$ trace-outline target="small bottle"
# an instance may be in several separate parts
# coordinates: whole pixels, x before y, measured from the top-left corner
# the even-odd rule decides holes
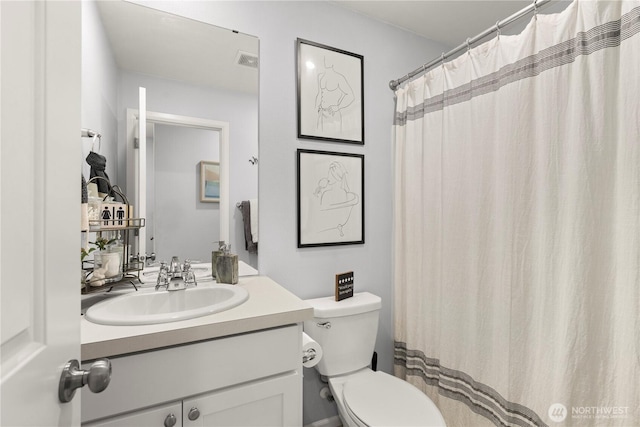
[[[230,245],[224,245],[223,252],[219,254],[216,260],[216,280],[218,283],[233,284],[238,284],[238,255],[230,253]]]

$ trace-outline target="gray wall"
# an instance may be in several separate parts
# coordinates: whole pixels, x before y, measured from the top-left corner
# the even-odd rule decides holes
[[[117,183],[117,99],[118,71],[106,35],[103,30],[97,8],[94,3],[84,2],[82,9],[82,74],[81,127],[94,130],[102,134],[102,140],[100,153],[108,158],[106,171],[113,185]],[[86,179],[89,179],[90,166],[84,161],[92,148],[92,140],[88,138],[82,138],[82,171]]]
[[[332,295],[335,273],[354,270],[356,290],[366,290],[382,296],[383,302],[377,345],[380,369],[391,373],[393,364],[392,279],[392,144],[391,130],[395,102],[387,83],[414,69],[441,53],[446,47],[388,25],[371,20],[327,2],[306,1],[290,2],[155,2],[143,2],[154,7],[256,36],[260,38],[260,104],[259,151],[260,247],[259,270],[302,298]],[[296,125],[296,85],[295,42],[298,37],[364,55],[365,119],[365,146],[298,140]],[[296,152],[297,148],[314,149],[364,154],[366,164],[365,187],[365,244],[341,247],[297,249],[296,229]],[[335,415],[335,406],[321,399],[318,393],[322,385],[314,370],[305,369],[304,396],[304,424]]]

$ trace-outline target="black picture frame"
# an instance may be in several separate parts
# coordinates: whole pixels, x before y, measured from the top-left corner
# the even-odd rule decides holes
[[[303,149],[297,149],[297,228],[298,248],[361,244],[365,244],[365,217],[364,213],[365,163],[364,154],[355,154]]]
[[[364,60],[362,55],[357,54],[299,38],[296,43],[297,65],[297,116],[298,138],[364,145]]]

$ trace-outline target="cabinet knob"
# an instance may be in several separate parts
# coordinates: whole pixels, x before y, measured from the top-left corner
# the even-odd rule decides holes
[[[195,407],[194,407],[190,409],[188,415],[189,420],[194,421],[198,419],[200,415],[200,411]]]
[[[167,427],[173,427],[175,426],[177,421],[176,416],[172,413],[171,413],[167,415],[164,421],[164,426]]]

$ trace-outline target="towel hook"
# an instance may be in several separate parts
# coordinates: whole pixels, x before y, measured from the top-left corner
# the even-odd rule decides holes
[[[96,139],[98,142],[98,149],[97,153],[100,153],[101,151],[101,134],[97,133],[93,135],[91,151],[93,152],[97,152],[95,151],[95,147]]]
[[[83,137],[92,138],[92,142],[91,151],[95,153],[95,146],[96,138],[98,141],[98,153],[100,152],[101,148],[101,134],[93,130],[85,128],[81,128],[81,137]]]

